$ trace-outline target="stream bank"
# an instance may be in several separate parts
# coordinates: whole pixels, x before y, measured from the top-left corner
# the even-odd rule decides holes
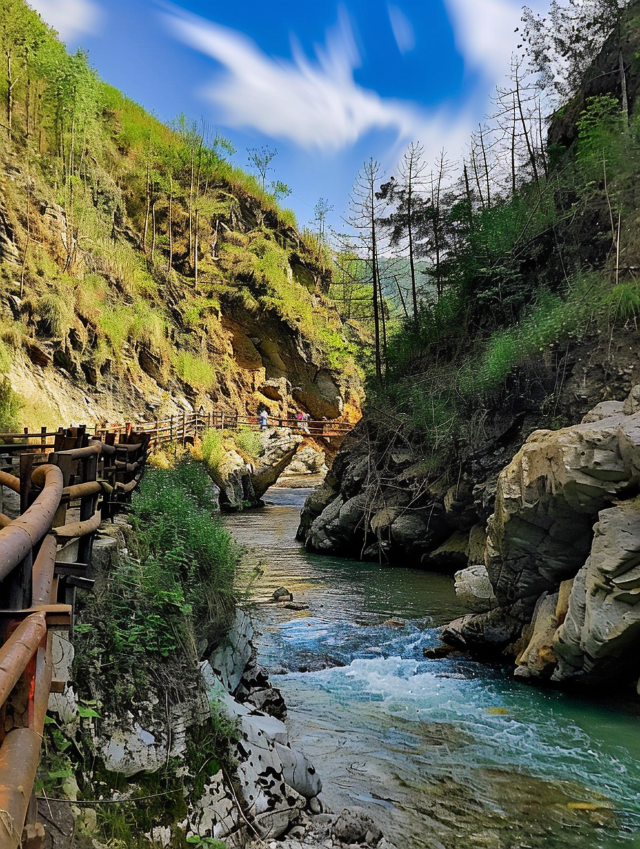
[[[352,803],[368,811],[391,842],[414,849],[457,849],[469,847],[599,847],[640,846],[640,752],[638,715],[617,701],[595,701],[529,686],[510,679],[506,668],[482,664],[462,652],[438,659],[425,659],[423,651],[440,647],[440,626],[462,612],[450,578],[437,574],[320,556],[304,551],[294,540],[300,506],[308,492],[275,488],[267,492],[264,511],[225,517],[225,523],[236,539],[250,549],[244,561],[247,573],[258,572],[255,593],[263,597],[282,584],[293,592],[295,601],[309,608],[295,611],[281,607],[258,606],[253,619],[261,633],[257,644],[260,662],[265,665],[288,706],[287,726],[291,737],[313,763],[323,782],[322,799],[333,810]]]

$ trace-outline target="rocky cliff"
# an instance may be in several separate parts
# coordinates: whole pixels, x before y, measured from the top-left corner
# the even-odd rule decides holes
[[[625,401],[602,402],[586,416],[581,424],[555,432],[536,431],[499,476],[494,512],[489,519],[484,561],[494,597],[484,600],[487,612],[466,617],[445,628],[444,639],[457,645],[502,651],[515,657],[517,676],[562,682],[635,684],[640,676],[640,606],[640,388],[636,386]],[[464,572],[458,576],[458,585],[476,597]]]
[[[445,629],[444,638],[458,647],[513,660],[517,676],[568,683],[610,681],[618,685],[635,684],[639,676],[640,620],[638,610],[638,495],[640,491],[640,389],[633,386],[637,362],[637,331],[623,327],[603,344],[592,338],[578,345],[565,363],[566,383],[556,402],[557,418],[582,422],[559,430],[536,430],[548,422],[532,394],[512,395],[510,403],[486,416],[484,442],[464,455],[454,469],[434,470],[419,445],[367,415],[344,444],[323,486],[308,497],[298,534],[309,550],[376,560],[400,567],[407,566],[456,573],[458,595],[475,612]]]

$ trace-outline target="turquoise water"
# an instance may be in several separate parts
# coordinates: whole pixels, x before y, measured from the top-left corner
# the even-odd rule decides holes
[[[425,660],[422,649],[439,645],[437,626],[463,612],[456,601],[450,577],[309,555],[294,540],[300,506],[307,492],[273,489],[266,498],[273,503],[263,511],[232,516],[225,520],[238,541],[247,547],[245,575],[254,574],[253,595],[266,596],[282,584],[310,609],[298,612],[260,605],[256,608],[261,662],[272,670],[274,684],[281,688],[289,706],[289,728],[323,776],[323,799],[334,811],[349,803],[367,806],[398,849],[488,847],[640,847],[640,719],[634,707],[605,699],[588,701],[512,681],[506,671],[456,654],[441,660]]]

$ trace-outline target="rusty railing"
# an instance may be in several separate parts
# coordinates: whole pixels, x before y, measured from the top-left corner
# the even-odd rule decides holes
[[[123,435],[108,433],[90,436],[84,427],[48,433],[44,430],[35,435],[38,445],[14,441],[33,437],[28,433],[1,435],[0,462],[0,849],[15,849],[19,846],[40,849],[45,833],[36,820],[36,806],[33,791],[50,692],[62,692],[63,682],[52,681],[52,644],[54,631],[72,629],[76,590],[94,585],[85,573],[91,557],[94,536],[102,520],[109,517],[128,499],[143,471],[149,444],[149,434],[131,431]],[[19,496],[19,503],[6,509],[19,515],[13,519],[4,513],[4,488]]]

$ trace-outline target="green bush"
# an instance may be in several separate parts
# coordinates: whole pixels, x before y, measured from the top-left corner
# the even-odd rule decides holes
[[[20,426],[20,412],[22,405],[20,397],[13,389],[9,380],[5,375],[9,368],[11,363],[11,359],[9,351],[2,341],[0,341],[0,432],[15,432]]]
[[[204,432],[202,439],[202,447],[201,449],[203,460],[207,468],[215,475],[218,473],[221,462],[225,455],[225,450],[223,432],[215,429],[211,429]]]
[[[208,641],[224,632],[231,622],[234,610],[234,582],[238,553],[235,543],[216,517],[211,482],[199,463],[185,462],[170,470],[147,469],[132,502],[130,519],[135,531],[133,556],[126,557],[108,574],[106,583],[78,627],[78,655],[86,662],[107,664],[121,674],[130,676],[144,687],[144,670],[147,657],[174,663],[180,656],[193,659],[194,645],[205,635]]]
[[[175,365],[176,371],[181,380],[182,380],[194,389],[201,391],[206,391],[210,389],[214,383],[216,374],[213,365],[208,360],[185,351],[181,351],[175,359]]]
[[[251,460],[257,459],[264,451],[261,437],[259,433],[250,429],[249,427],[240,427],[233,435],[233,439],[237,447],[241,453]]]

